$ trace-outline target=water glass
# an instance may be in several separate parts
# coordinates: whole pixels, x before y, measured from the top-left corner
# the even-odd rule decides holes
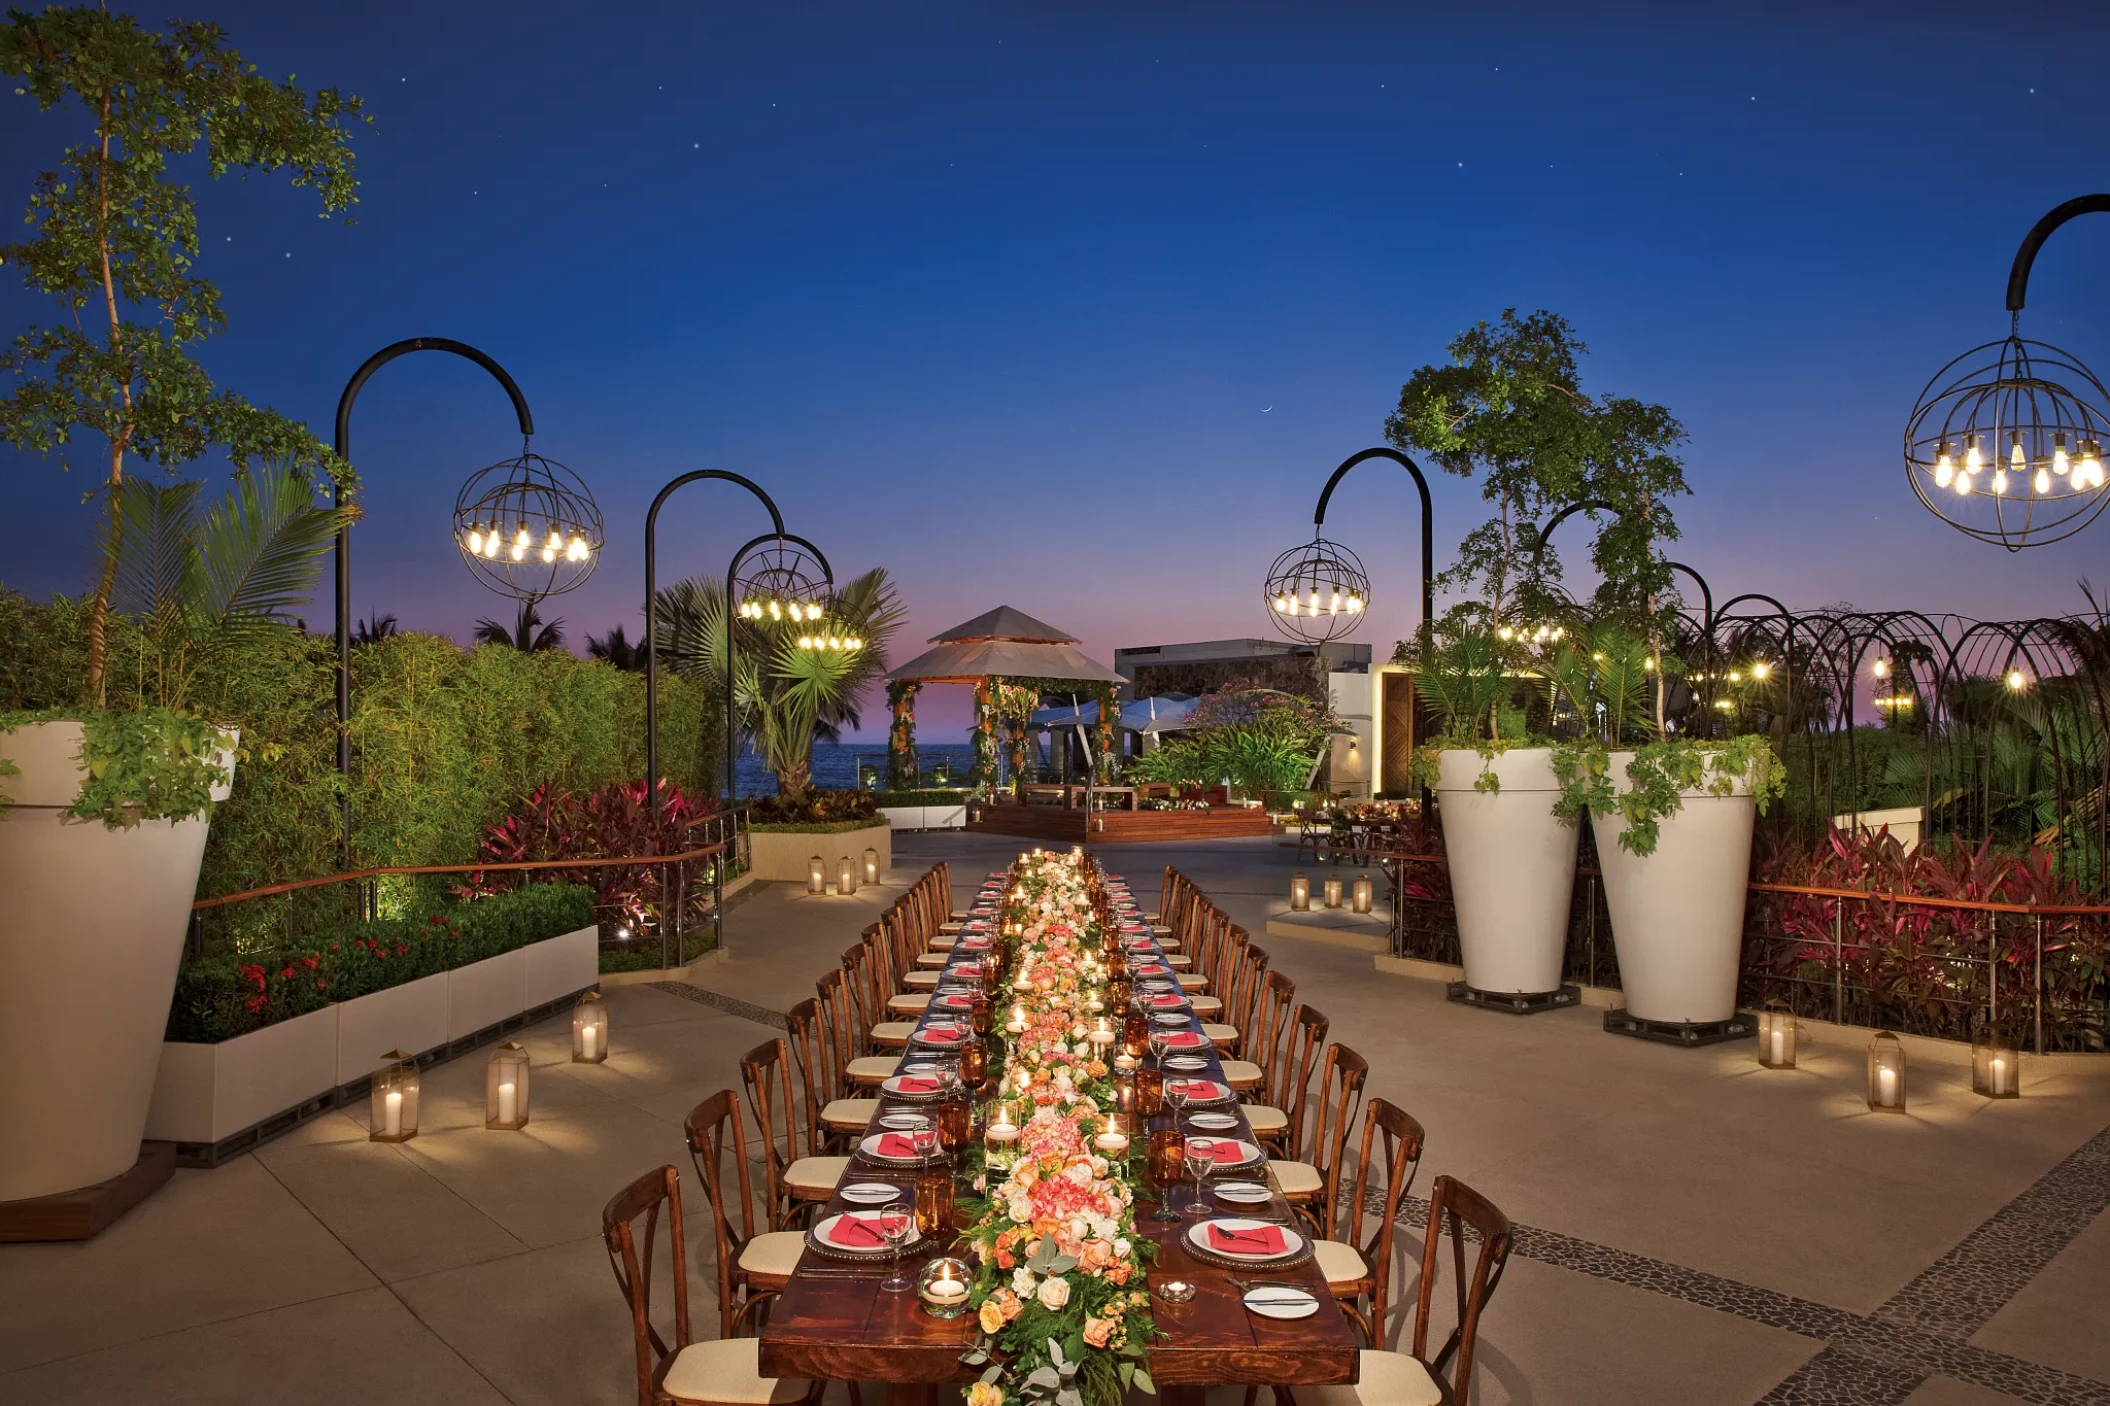
[[[911,1287],[910,1281],[901,1273],[900,1250],[915,1229],[916,1221],[914,1208],[906,1203],[895,1202],[886,1206],[881,1213],[878,1228],[889,1249],[890,1277],[881,1282],[880,1289],[889,1292],[903,1292]]]

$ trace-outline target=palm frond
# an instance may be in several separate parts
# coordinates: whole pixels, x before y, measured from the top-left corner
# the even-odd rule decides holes
[[[209,515],[197,537],[198,576],[194,604],[201,614],[224,629],[236,629],[253,622],[284,619],[309,600],[322,555],[332,548],[340,519],[336,510],[315,506],[313,481],[305,471],[286,461],[242,475],[232,492]]]
[[[198,563],[194,516],[200,482],[161,485],[136,475],[122,481],[116,499],[121,541],[113,603],[121,612],[162,617],[194,604]]]

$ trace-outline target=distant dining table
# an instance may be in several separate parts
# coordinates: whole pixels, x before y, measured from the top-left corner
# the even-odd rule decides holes
[[[1348,1383],[1356,1380],[1359,1343],[1312,1256],[1284,1265],[1227,1268],[1195,1254],[1186,1236],[1200,1222],[1191,1208],[1197,1194],[1224,1214],[1291,1227],[1296,1221],[1272,1173],[1266,1173],[1267,1202],[1231,1207],[1190,1184],[1162,1190],[1138,1184],[1134,1232],[1156,1242],[1158,1255],[1148,1274],[1157,1334],[1147,1365],[1166,1406],[1199,1406],[1204,1386]],[[922,1309],[917,1293],[883,1290],[886,1264],[851,1264],[818,1255],[809,1245],[760,1334],[760,1369],[766,1377],[889,1383],[888,1406],[934,1401],[941,1384],[972,1382],[980,1373],[960,1360],[977,1335],[972,1316],[940,1320]],[[1005,874],[987,880],[971,907],[965,934],[950,953],[937,992],[969,989],[961,965],[979,960],[985,948],[969,945],[973,935],[995,927]],[[1172,974],[1163,949],[1111,875],[1132,971],[1141,979]],[[1316,1315],[1282,1322],[1250,1312],[1242,1302],[1254,1278],[1302,1289],[1318,1301]],[[861,1184],[913,1182],[909,1169],[886,1165],[859,1152],[815,1222],[852,1209],[844,1192]],[[927,1062],[942,1069],[958,1061],[924,1034],[948,1014],[936,996],[920,1017],[905,1062]],[[1184,1075],[1228,1090],[1219,1054],[1191,1019],[1199,1043],[1184,1048],[1205,1065]],[[1211,1134],[1260,1146],[1236,1101],[1212,1101],[1211,1110],[1235,1118],[1235,1128]],[[1170,1099],[1148,1128],[1177,1127],[1203,1109],[1174,1110]],[[882,1093],[877,1117],[916,1110],[918,1104]],[[1158,1290],[1170,1280],[1192,1285],[1191,1301],[1169,1303]],[[1188,1211],[1177,1224],[1152,1219],[1162,1197]],[[911,1281],[924,1263],[945,1250],[935,1247],[905,1261]]]

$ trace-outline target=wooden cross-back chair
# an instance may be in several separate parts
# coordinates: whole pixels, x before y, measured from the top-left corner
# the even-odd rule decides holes
[[[1364,1107],[1361,1143],[1351,1177],[1335,1213],[1343,1239],[1322,1238],[1313,1243],[1317,1263],[1344,1312],[1363,1330],[1367,1345],[1382,1346],[1390,1279],[1390,1252],[1400,1209],[1418,1170],[1427,1137],[1421,1125],[1403,1109],[1380,1097],[1371,1097]],[[1364,1232],[1365,1218],[1376,1221],[1368,1236]]]
[[[1299,1140],[1288,1149],[1289,1155],[1271,1161],[1271,1170],[1295,1212],[1320,1236],[1332,1235],[1346,1143],[1362,1104],[1370,1069],[1367,1059],[1337,1041],[1327,1047],[1321,1063],[1319,1094],[1309,1122],[1299,1126]]]
[[[767,1379],[759,1373],[759,1343],[751,1336],[692,1341],[690,1335],[687,1264],[677,1168],[669,1164],[642,1175],[610,1199],[602,1214],[604,1239],[615,1277],[631,1309],[640,1406],[736,1406],[740,1403],[818,1402],[823,1384],[817,1381]],[[663,1217],[671,1260],[673,1321],[671,1340],[662,1336],[652,1316],[653,1257]],[[635,1225],[643,1221],[642,1244]]]
[[[827,1201],[847,1168],[849,1157],[817,1153],[811,1129],[800,1129],[794,1093],[794,1073],[786,1041],[779,1036],[753,1048],[740,1061],[742,1079],[765,1153],[766,1201],[772,1230],[790,1228],[802,1212]]]
[[[1241,1058],[1222,1062],[1225,1082],[1240,1095],[1258,1095],[1268,1088],[1267,1081],[1276,1050],[1286,1036],[1296,983],[1285,974],[1269,971],[1256,983],[1247,1010],[1248,1023],[1242,1028]]]
[[[765,1210],[755,1197],[744,1120],[734,1091],[726,1089],[710,1096],[690,1111],[683,1125],[687,1144],[713,1215],[721,1338],[731,1338],[744,1327],[756,1327],[745,1321],[786,1285],[804,1250],[804,1235],[797,1231],[768,1230]],[[735,1174],[729,1181],[723,1168],[729,1154]]]
[[[1288,1034],[1275,1045],[1275,1056],[1267,1066],[1262,1086],[1267,1099],[1249,1103],[1242,1109],[1258,1141],[1277,1154],[1297,1145],[1300,1127],[1306,1115],[1311,1078],[1316,1069],[1331,1025],[1329,1019],[1310,1005],[1299,1005],[1286,1025]]]
[[[839,1095],[844,1079],[834,1062],[829,1037],[823,1025],[817,999],[809,999],[796,1004],[787,1015],[787,1029],[794,1058],[799,1067],[807,1101],[808,1126],[813,1129],[817,1151],[839,1152],[845,1140],[854,1141],[878,1113],[878,1099]]]
[[[837,1049],[844,1082],[833,1091],[845,1095],[880,1083],[895,1072],[900,1062],[899,1056],[866,1054],[866,1038],[860,1020],[856,999],[842,969],[826,972],[815,986],[823,1023]]]

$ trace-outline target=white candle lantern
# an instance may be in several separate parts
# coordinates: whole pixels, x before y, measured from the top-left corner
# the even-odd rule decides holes
[[[1369,876],[1358,876],[1352,887],[1352,911],[1358,914],[1368,914],[1372,912],[1373,894],[1373,885]]]
[[[1867,1104],[1872,1111],[1903,1114],[1906,1110],[1906,1061],[1904,1048],[1891,1032],[1880,1032],[1869,1046],[1867,1069]]]
[[[850,857],[844,854],[837,862],[837,891],[839,895],[847,896],[855,893],[858,885],[857,876],[857,863]]]
[[[495,1049],[487,1065],[486,1098],[486,1128],[494,1130],[520,1130],[528,1124],[530,1096],[530,1061],[526,1050],[516,1042],[507,1041]]]
[[[384,1063],[372,1073],[370,1089],[370,1141],[403,1143],[417,1134],[420,1074],[412,1056],[400,1050],[392,1050],[383,1057]]]
[[[808,880],[808,891],[810,895],[825,895],[827,884],[827,871],[825,859],[818,855],[814,855],[809,859]]]
[[[1290,891],[1290,906],[1293,911],[1308,911],[1310,907],[1310,881],[1306,874],[1300,871],[1292,876]]]
[[[1975,1037],[1972,1044],[1972,1087],[1975,1092],[1989,1098],[2019,1098],[2020,1051],[2007,1044],[1997,1031],[1988,1028]]]
[[[1758,1061],[1764,1068],[1791,1069],[1796,1067],[1797,1024],[1794,1015],[1785,1009],[1770,1009],[1758,1015]]]
[[[868,885],[877,884],[880,880],[880,859],[876,849],[866,848],[862,854],[863,882]]]
[[[572,1062],[599,1063],[606,1060],[610,1030],[609,1014],[597,991],[588,991],[575,1008],[572,1029]]]
[[[1338,909],[1342,906],[1343,884],[1339,876],[1336,874],[1327,876],[1323,884],[1324,906],[1329,909]]]

